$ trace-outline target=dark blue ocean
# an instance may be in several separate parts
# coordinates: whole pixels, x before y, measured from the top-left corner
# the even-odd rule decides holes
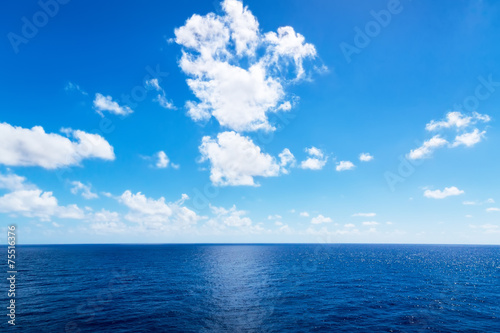
[[[15,328],[7,326],[7,282],[3,279],[0,299],[4,313],[0,328],[3,332],[242,332],[500,332],[500,246],[371,245],[338,244],[334,245],[90,245],[18,246],[18,265]],[[2,260],[1,268],[6,276],[7,267]]]

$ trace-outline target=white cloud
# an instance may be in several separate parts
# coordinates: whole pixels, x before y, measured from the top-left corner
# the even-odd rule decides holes
[[[52,192],[45,192],[41,190],[34,185],[25,183],[25,178],[13,174],[5,175],[0,175],[0,188],[5,188],[12,191],[0,197],[0,212],[23,216],[33,218],[38,218],[44,221],[48,221],[53,217],[73,219],[83,219],[84,215],[83,211],[75,205],[59,206],[58,201]]]
[[[499,212],[500,210],[500,208],[492,207],[488,208],[485,210],[488,212]]]
[[[319,215],[311,219],[311,223],[314,224],[330,223],[333,222],[331,218],[330,217],[326,217],[320,214]]]
[[[282,172],[286,174],[290,172],[286,169],[288,166],[293,167],[295,164],[295,158],[288,148],[285,148],[278,156],[280,160],[280,167],[282,168]]]
[[[88,94],[88,93],[84,91],[84,90],[80,88],[80,86],[70,81],[68,81],[64,89],[66,90],[64,91],[75,91],[80,93],[83,95],[87,96]]]
[[[158,92],[158,94],[154,100],[159,103],[159,105],[166,109],[168,109],[175,110],[176,108],[172,101],[167,99],[166,94],[164,90],[159,84],[158,78],[154,78],[146,81],[146,87],[148,87],[154,89]]]
[[[426,125],[426,130],[430,131],[434,131],[439,129],[448,128],[453,128],[460,129],[465,128],[478,122],[488,122],[492,119],[487,115],[483,115],[476,112],[473,112],[471,116],[467,116],[458,111],[454,111],[446,114],[445,120],[437,121],[433,120]]]
[[[312,59],[316,57],[316,51],[313,45],[305,43],[303,35],[298,34],[290,27],[279,28],[277,33],[261,34],[256,17],[237,0],[226,0],[222,2],[223,15],[209,14],[202,16],[196,14],[187,20],[184,26],[175,29],[175,42],[184,47],[180,63],[181,70],[190,77],[187,81],[188,85],[198,99],[198,102],[190,101],[186,103],[188,114],[194,121],[202,121],[214,116],[221,126],[237,131],[273,130],[275,128],[268,122],[268,114],[281,110],[286,112],[285,102],[285,90],[290,70],[295,70],[295,80],[305,77],[303,61],[308,58]]]
[[[454,129],[459,133],[447,140],[439,135],[435,135],[434,137],[427,141],[420,147],[410,152],[407,156],[410,159],[416,160],[430,157],[436,149],[446,146],[449,148],[454,148],[463,145],[467,147],[471,147],[480,142],[486,136],[486,131],[475,128],[471,131],[466,130],[479,123],[487,123],[492,119],[487,115],[485,115],[474,112],[469,116],[457,111],[447,113],[446,118],[443,120],[437,121],[433,120],[426,125],[426,131],[434,131],[446,129]]]
[[[134,194],[127,189],[117,200],[129,208],[129,212],[125,215],[125,219],[132,222],[135,222],[152,229],[183,228],[197,223],[200,218],[194,211],[182,206],[183,202],[188,199],[187,195],[183,194],[181,199],[177,202],[171,203],[166,202],[164,196],[158,199],[148,198],[140,192]]]
[[[164,151],[159,151],[156,156],[157,158],[156,167],[159,168],[167,168],[169,164],[170,160],[169,159]]]
[[[75,194],[81,193],[82,197],[86,199],[92,199],[99,198],[97,194],[92,192],[91,190],[91,186],[90,185],[86,185],[82,183],[79,181],[73,181],[71,182],[72,188],[70,189],[71,193]]]
[[[341,161],[337,163],[336,167],[336,171],[343,171],[350,170],[354,168],[355,168],[355,166],[352,162],[348,161]]]
[[[94,107],[97,113],[102,116],[104,111],[117,115],[126,116],[134,112],[127,106],[120,106],[117,102],[113,101],[111,96],[105,96],[99,93],[96,93],[94,101],[93,100]]]
[[[300,163],[300,168],[305,169],[316,170],[320,170],[326,165],[327,159],[327,158],[321,150],[315,147],[310,147],[312,148],[307,148],[305,149],[306,153],[310,156],[305,160]]]
[[[250,218],[243,216],[247,214],[247,212],[242,210],[237,210],[235,205],[229,209],[221,207],[210,206],[211,211],[215,216],[212,222],[216,222],[224,224],[225,226],[234,227],[246,227],[251,226],[252,222]]]
[[[495,200],[491,198],[490,198],[486,200],[486,203],[495,203]]]
[[[438,135],[435,135],[434,137],[429,140],[424,142],[422,146],[414,150],[411,150],[408,156],[408,158],[413,160],[427,158],[431,156],[434,151],[435,150],[448,144],[448,141],[442,138]]]
[[[259,186],[254,182],[254,177],[268,177],[277,176],[284,171],[277,162],[275,158],[268,154],[261,152],[260,148],[252,142],[250,138],[246,137],[234,132],[225,132],[217,134],[217,139],[213,139],[207,136],[203,137],[201,146],[199,148],[202,155],[202,161],[210,160],[211,168],[210,178],[213,184],[221,186],[232,185],[230,186],[242,185]]]
[[[299,215],[303,217],[309,217],[310,216],[308,212],[301,212]]]
[[[115,156],[112,147],[104,138],[97,134],[91,134],[79,130],[65,129],[61,129],[62,132],[76,140],[73,141],[66,137],[52,133],[46,133],[41,126],[36,126],[30,129],[12,126],[6,123],[0,123],[0,164],[12,166],[39,166],[48,169],[52,169],[74,165],[79,165],[83,159],[94,158],[98,158],[108,160],[114,160]]]
[[[346,225],[345,223],[344,228],[355,228],[355,225],[351,223],[347,224]]]
[[[433,190],[435,191],[429,190],[425,190],[424,195],[424,196],[428,198],[439,199],[443,199],[449,196],[455,196],[460,195],[466,193],[462,190],[457,189],[459,188],[452,186],[454,187],[447,187],[443,190]]]
[[[477,205],[478,203],[474,201],[463,201],[462,204],[465,205]]]
[[[374,158],[373,156],[368,153],[361,153],[359,157],[359,160],[363,162],[368,162],[373,160]]]
[[[378,225],[379,223],[375,221],[366,221],[361,223],[363,224],[361,225],[367,226],[371,226]]]
[[[376,213],[356,213],[351,216],[355,217],[372,217],[376,216]]]
[[[478,132],[480,131],[476,128],[471,132],[456,136],[455,140],[452,145],[452,147],[456,147],[462,145],[466,146],[467,147],[471,147],[480,142],[484,137],[486,133],[486,131]]]

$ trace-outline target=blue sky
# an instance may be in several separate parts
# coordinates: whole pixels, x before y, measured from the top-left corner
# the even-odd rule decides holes
[[[17,223],[21,243],[322,242],[469,243],[499,244],[500,224],[498,107],[500,100],[499,4],[493,1],[308,1],[255,1],[109,2],[47,1],[12,2],[0,15],[1,39],[0,198],[1,227]]]

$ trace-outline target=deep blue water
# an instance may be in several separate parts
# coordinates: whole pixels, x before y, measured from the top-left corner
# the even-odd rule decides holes
[[[0,331],[39,332],[322,332],[500,332],[500,246],[378,245],[338,244],[334,245],[75,245],[18,247],[17,313],[15,330],[7,325],[7,316],[3,313]],[[7,313],[7,283],[2,278],[0,296],[3,312]],[[6,264],[2,261],[0,268],[6,273]]]

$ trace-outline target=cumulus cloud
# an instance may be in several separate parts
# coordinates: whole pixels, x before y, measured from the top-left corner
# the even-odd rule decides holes
[[[361,153],[359,157],[359,160],[363,162],[368,162],[373,160],[374,158],[373,156],[368,153]]]
[[[312,44],[306,43],[303,36],[295,32],[292,27],[280,27],[277,32],[261,33],[257,19],[239,0],[224,0],[222,4],[223,13],[219,15],[212,13],[202,16],[196,14],[187,20],[185,24],[175,30],[175,42],[183,47],[181,60],[179,64],[182,71],[190,77],[186,82],[199,101],[187,101],[188,114],[194,121],[205,121],[213,116],[222,126],[236,131],[275,130],[267,118],[270,113],[289,110],[291,106],[286,99],[285,88],[288,82],[294,82],[307,76],[303,64],[306,59],[314,59],[317,51]]]
[[[451,187],[447,187],[443,190],[430,190],[428,189],[424,191],[424,196],[428,198],[439,199],[443,199],[450,196],[455,196],[460,195],[466,193],[462,190],[459,190],[457,187],[453,186]]]
[[[213,184],[220,186],[232,186],[241,185],[258,186],[253,177],[268,177],[277,176],[284,171],[274,157],[261,151],[260,147],[254,144],[250,138],[231,131],[218,134],[216,139],[207,136],[203,137],[202,142],[199,148],[202,155],[202,161],[209,161],[211,165],[210,173],[210,178]]]
[[[51,133],[46,133],[41,126],[36,126],[30,129],[15,126],[5,123],[0,123],[0,164],[11,166],[39,166],[48,169],[52,169],[74,165],[79,165],[83,159],[96,158],[107,160],[114,160],[115,156],[112,147],[104,138],[97,134],[91,134],[80,130],[64,129],[60,130],[69,137]]]
[[[156,167],[159,168],[167,168],[170,162],[169,158],[168,157],[164,151],[159,151],[156,156],[157,158]]]
[[[334,221],[329,217],[326,217],[320,214],[317,216],[312,218],[311,221],[312,224],[315,224],[330,223]]]
[[[71,183],[72,187],[70,190],[72,194],[76,194],[81,193],[82,197],[86,199],[92,199],[99,198],[97,194],[92,192],[91,190],[91,186],[90,185],[86,185],[82,183],[79,181],[72,181]]]
[[[307,148],[305,149],[306,153],[310,156],[305,160],[300,163],[300,168],[305,169],[316,170],[320,170],[326,165],[327,159],[327,158],[321,150],[315,147],[310,147],[312,148]]]
[[[157,91],[158,93],[155,99],[154,100],[161,106],[166,109],[168,109],[175,110],[176,108],[172,101],[168,99],[167,100],[166,94],[163,88],[159,85],[159,81],[157,78],[155,78],[146,81],[146,87],[151,88]]]
[[[461,129],[475,124],[478,122],[488,122],[492,119],[488,115],[484,115],[474,112],[469,116],[463,114],[457,111],[447,113],[444,120],[437,121],[433,120],[426,125],[426,131],[434,131],[445,128],[452,128]]]
[[[408,156],[408,158],[414,160],[418,159],[422,159],[430,157],[435,150],[448,144],[448,141],[442,138],[438,135],[435,135],[434,137],[429,140],[424,142],[422,146],[414,150],[411,150]]]
[[[188,196],[184,194],[181,199],[176,202],[170,203],[166,202],[164,196],[157,199],[149,198],[140,192],[133,194],[131,191],[127,190],[118,198],[119,202],[123,204],[129,208],[129,212],[125,215],[125,219],[129,221],[138,223],[148,228],[155,229],[181,228],[196,224],[200,217],[193,211],[183,206],[184,201],[188,199]]]
[[[481,114],[474,112],[469,115],[463,114],[457,111],[446,113],[445,119],[437,121],[433,120],[426,125],[426,130],[430,132],[448,130],[448,136],[451,129],[459,134],[454,134],[446,139],[439,134],[435,135],[429,140],[424,142],[422,146],[416,149],[410,151],[407,157],[412,160],[427,158],[431,156],[436,149],[447,146],[449,148],[453,148],[461,146],[471,147],[482,141],[486,134],[486,130],[480,130],[477,128],[470,129],[481,123],[486,123],[491,120],[490,116]]]
[[[113,101],[111,96],[105,96],[99,93],[96,93],[95,98],[93,102],[95,110],[99,115],[104,116],[103,112],[108,112],[117,115],[126,116],[134,112],[127,106],[121,106],[115,101]]]
[[[247,227],[253,224],[250,218],[243,216],[247,214],[247,212],[242,210],[238,210],[234,204],[230,209],[226,209],[222,207],[218,207],[210,205],[211,212],[215,215],[212,219],[212,222],[222,223],[223,225],[231,227]]]
[[[348,161],[341,161],[337,163],[336,167],[336,171],[343,171],[350,170],[354,168],[355,168],[355,166],[352,162]]]
[[[0,197],[0,212],[23,216],[33,218],[38,218],[43,221],[50,221],[52,217],[72,219],[84,219],[84,213],[77,205],[60,206],[57,199],[52,192],[45,192],[31,184],[25,183],[25,178],[13,174],[5,175],[0,174],[0,188],[8,189],[10,192]]]
[[[481,131],[481,132],[476,128],[471,132],[465,133],[461,135],[456,136],[455,140],[452,145],[452,147],[456,147],[462,145],[466,146],[467,147],[471,147],[480,142],[484,137],[486,133],[486,131]]]

